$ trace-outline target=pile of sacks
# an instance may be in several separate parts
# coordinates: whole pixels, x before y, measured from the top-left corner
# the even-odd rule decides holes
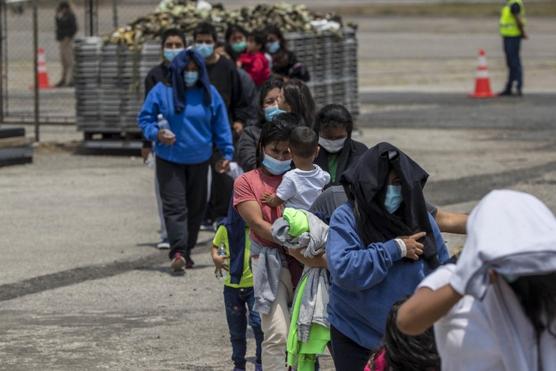
[[[285,33],[292,32],[315,33],[327,32],[341,35],[343,30],[341,17],[331,14],[320,15],[310,11],[303,5],[294,5],[283,3],[274,5],[262,4],[251,7],[244,7],[237,10],[227,11],[221,3],[212,5],[205,1],[173,0],[163,0],[155,12],[137,19],[126,26],[119,28],[104,39],[105,43],[114,44],[122,44],[132,49],[140,49],[146,41],[157,39],[167,28],[178,28],[187,34],[191,33],[200,22],[211,22],[221,35],[229,25],[240,25],[248,31],[262,28],[270,24],[278,26]]]

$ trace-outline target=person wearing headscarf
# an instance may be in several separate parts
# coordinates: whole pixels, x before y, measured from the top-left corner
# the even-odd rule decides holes
[[[468,223],[468,238],[456,265],[443,266],[424,280],[414,294],[399,310],[397,324],[401,331],[410,335],[417,335],[433,325],[443,370],[490,370],[494,371],[555,370],[556,362],[556,220],[553,214],[540,200],[529,194],[507,190],[493,191],[483,198],[471,213]]]
[[[149,93],[138,116],[138,124],[145,138],[155,143],[156,169],[163,206],[163,212],[171,248],[170,252],[171,270],[181,273],[186,265],[192,268],[191,250],[195,246],[207,199],[207,174],[214,145],[223,153],[223,160],[219,162],[218,167],[222,172],[228,170],[233,154],[232,136],[225,104],[214,86],[210,84],[203,57],[192,49],[184,50],[174,58],[170,67],[170,84],[158,83]]]
[[[336,369],[340,371],[362,370],[373,352],[380,348],[385,331],[388,313],[395,302],[411,294],[427,274],[449,259],[448,252],[433,216],[428,213],[423,193],[428,174],[406,154],[389,143],[381,143],[364,152],[357,164],[342,174],[341,182],[348,197],[348,202],[337,209],[332,215],[327,246],[328,266],[331,276],[330,299],[328,309],[331,328],[332,352]]]

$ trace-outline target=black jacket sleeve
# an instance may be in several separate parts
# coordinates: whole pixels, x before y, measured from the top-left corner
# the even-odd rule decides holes
[[[246,111],[248,108],[247,100],[243,91],[241,79],[237,70],[234,65],[234,67],[231,71],[231,107],[232,123],[238,121],[246,124],[249,118]]]
[[[257,146],[260,136],[261,128],[257,126],[248,126],[243,132],[239,139],[237,146],[237,160],[239,164],[245,172],[252,170],[256,168],[256,152]]]

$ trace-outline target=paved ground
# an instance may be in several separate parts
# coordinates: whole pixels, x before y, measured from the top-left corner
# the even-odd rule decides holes
[[[0,169],[0,194],[2,235],[0,272],[0,370],[43,370],[103,369],[134,370],[221,370],[229,368],[230,347],[227,338],[220,282],[213,275],[206,243],[197,248],[195,258],[199,267],[181,278],[168,275],[166,256],[152,247],[157,238],[152,172],[133,157],[79,156],[52,146],[41,146],[32,165]],[[386,140],[397,144],[424,166],[432,176],[426,191],[430,200],[450,210],[469,211],[480,198],[492,188],[510,188],[534,193],[556,211],[556,133],[551,114],[556,95],[532,95],[525,98],[484,101],[471,100],[462,95],[384,94],[364,94],[362,101],[366,111],[360,121],[362,132],[361,140],[368,144]],[[68,142],[75,133],[61,133],[61,128],[50,128],[44,138]],[[446,236],[451,248],[462,246],[462,237]],[[324,358],[324,369],[331,369],[329,358]],[[199,240],[206,241],[211,236],[203,232]]]
[[[202,233],[195,257],[199,267],[181,278],[168,275],[166,255],[152,247],[157,240],[157,222],[153,192],[153,174],[135,157],[83,156],[71,153],[81,136],[73,127],[47,127],[42,130],[43,143],[37,149],[34,164],[0,169],[0,273],[0,370],[100,370],[231,370],[220,280],[215,279],[208,254],[209,233]],[[360,19],[360,74],[362,90],[359,139],[370,145],[382,140],[395,143],[417,160],[431,175],[426,194],[431,201],[449,210],[468,211],[492,188],[509,188],[534,193],[556,212],[556,138],[555,115],[556,51],[545,46],[556,44],[554,19],[530,19],[531,39],[524,46],[527,94],[523,99],[472,100],[465,97],[473,82],[476,48],[487,47],[495,89],[501,86],[504,73],[494,19],[446,19],[377,17]],[[54,97],[44,109],[54,116],[73,104],[71,90],[46,94]],[[10,45],[24,45],[26,24],[18,19],[23,32]],[[464,238],[446,235],[450,248],[461,246]],[[52,17],[44,11],[41,21],[48,25]],[[330,358],[323,359],[324,369],[330,369]],[[18,109],[27,109],[24,95]],[[49,60],[53,60],[57,51],[49,49]],[[51,37],[50,31],[43,33],[43,41]],[[48,65],[56,78],[55,66]],[[249,354],[254,354],[251,338]],[[27,89],[27,81],[19,84]]]

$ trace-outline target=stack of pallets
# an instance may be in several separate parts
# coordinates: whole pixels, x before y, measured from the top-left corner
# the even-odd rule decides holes
[[[103,45],[102,40],[98,38],[85,38],[75,44],[76,115],[78,128],[84,132],[84,146],[92,148],[131,148],[140,146],[140,134],[136,124],[136,118],[144,97],[144,80],[149,70],[161,61],[161,52],[159,43],[145,43],[140,51],[130,49],[121,45]],[[318,108],[330,103],[344,104],[356,118],[359,112],[357,77],[357,42],[355,29],[346,28],[342,36],[335,34],[286,34],[289,48],[296,53],[298,60],[306,66],[312,76],[308,85],[312,90]]]

